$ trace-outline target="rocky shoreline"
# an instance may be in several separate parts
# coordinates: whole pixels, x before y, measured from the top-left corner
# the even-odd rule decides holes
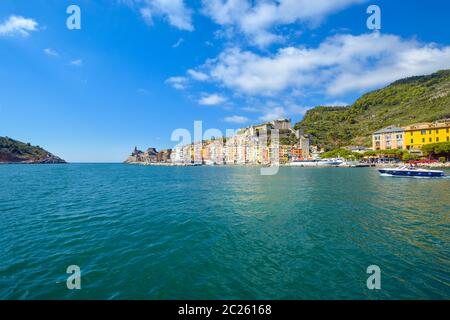
[[[42,159],[25,159],[27,160],[18,159],[11,161],[4,161],[0,160],[0,164],[66,164],[68,163],[64,160],[56,156],[52,156]]]

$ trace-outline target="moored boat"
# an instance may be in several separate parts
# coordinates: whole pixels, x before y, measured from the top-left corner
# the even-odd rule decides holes
[[[358,161],[353,161],[345,160],[341,165],[341,167],[356,168],[362,168],[373,167],[374,165],[369,163],[365,163]]]
[[[344,162],[340,159],[319,159],[317,160],[297,160],[290,162],[290,166],[311,167],[335,167],[339,166]]]
[[[410,177],[431,178],[436,178],[445,177],[445,172],[438,170],[430,170],[419,168],[405,166],[398,168],[384,168],[378,170],[381,176],[385,176],[406,177]]]

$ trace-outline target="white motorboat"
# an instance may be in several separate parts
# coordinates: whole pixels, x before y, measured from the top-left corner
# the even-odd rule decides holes
[[[410,177],[431,178],[440,178],[445,177],[445,173],[440,170],[431,170],[407,166],[403,166],[399,168],[384,168],[378,170],[381,176],[400,177]]]
[[[295,160],[290,163],[290,166],[309,167],[335,167],[340,166],[343,162],[343,160],[339,159],[319,159],[315,160]]]

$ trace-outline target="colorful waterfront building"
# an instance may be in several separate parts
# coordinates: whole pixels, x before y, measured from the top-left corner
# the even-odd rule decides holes
[[[393,126],[388,127],[384,128],[373,133],[372,138],[372,142],[373,150],[381,150],[400,149],[404,149],[404,145],[405,129],[401,127]]]
[[[243,134],[239,134],[235,136],[236,142],[236,159],[235,163],[240,164],[246,164],[248,161],[248,155],[247,144],[248,146],[247,136]]]
[[[446,142],[450,142],[450,119],[432,123],[423,123],[411,125],[404,128],[405,132],[405,149],[412,151],[418,151],[425,145],[435,143]]]
[[[279,149],[279,159],[280,163],[286,163],[288,162],[290,157],[291,157],[291,151],[292,147],[289,145],[280,145],[278,151]]]
[[[258,155],[259,163],[265,165],[270,164],[271,159],[270,158],[270,149],[265,143],[261,145]]]
[[[209,164],[213,163],[212,156],[212,150],[213,142],[211,141],[204,141],[202,145],[202,159],[205,164]]]
[[[299,158],[299,151],[293,151],[301,148],[301,153],[303,158],[309,157],[310,151],[309,138],[297,130],[292,129],[290,119],[279,119],[262,124],[245,128],[239,129],[236,134],[226,138],[226,143],[222,144],[224,139],[201,141],[175,147],[172,154],[172,162],[176,164],[238,164],[245,165],[269,164],[274,160],[277,162],[287,162],[293,158]],[[273,135],[273,130],[277,130],[279,134],[277,140],[287,139],[294,145],[284,145],[278,146],[276,142],[270,139]],[[297,152],[295,156],[292,153]]]
[[[234,136],[227,138],[225,148],[225,163],[228,164],[234,164],[237,162],[236,158],[237,152],[237,148],[236,137]]]
[[[223,141],[224,140],[220,139],[214,141],[209,145],[210,149],[211,160],[213,164],[220,165],[224,164],[224,159],[225,155],[224,150]]]
[[[303,153],[302,149],[295,146],[291,148],[291,160],[304,160]]]

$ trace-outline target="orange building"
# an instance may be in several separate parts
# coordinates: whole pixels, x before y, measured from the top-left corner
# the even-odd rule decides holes
[[[293,147],[291,150],[292,161],[293,160],[302,160],[303,158],[303,154],[302,149]]]
[[[405,129],[400,127],[393,126],[389,126],[389,127],[379,130],[373,133],[372,140],[373,150],[382,150],[399,149],[403,149],[404,145]]]

